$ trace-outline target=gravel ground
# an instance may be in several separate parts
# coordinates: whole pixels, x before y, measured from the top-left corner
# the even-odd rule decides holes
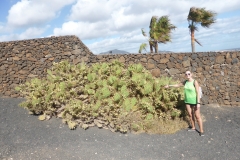
[[[85,131],[85,130],[78,128],[75,130],[69,130],[68,126],[61,123],[61,120],[54,118],[48,121],[39,121],[38,117],[28,114],[28,111],[17,106],[24,99],[14,98],[0,98],[0,160],[60,160],[120,160],[124,159],[129,160],[177,160],[181,159],[194,160],[240,160],[240,107],[223,107],[203,106],[201,111],[205,118],[204,126],[205,130],[205,137],[200,137],[197,132],[189,132],[185,130],[179,131],[175,134],[168,135],[128,134],[113,133],[108,130],[95,128],[91,128]]]

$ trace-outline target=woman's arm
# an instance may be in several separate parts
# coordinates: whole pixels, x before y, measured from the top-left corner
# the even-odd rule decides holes
[[[176,87],[180,87],[185,86],[181,83],[177,84],[171,85],[166,85],[165,88],[174,87],[178,88]]]
[[[197,81],[195,79],[195,83],[194,81],[195,85],[194,83],[197,95],[197,103],[200,104],[200,96],[199,85]]]

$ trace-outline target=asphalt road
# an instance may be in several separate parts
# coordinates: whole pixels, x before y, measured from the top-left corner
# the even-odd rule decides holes
[[[0,98],[0,159],[3,160],[120,160],[124,159],[129,160],[177,160],[181,159],[192,160],[240,160],[240,107],[224,107],[202,106],[201,111],[206,121],[204,123],[205,133],[205,137],[200,137],[197,132],[189,132],[186,130],[181,130],[174,134],[166,135],[130,134],[113,133],[104,129],[92,128],[85,130],[78,128],[75,130],[69,130],[68,126],[63,124],[60,119],[53,118],[48,121],[39,121],[37,116],[29,115],[27,111],[17,105],[24,99],[10,98]]]

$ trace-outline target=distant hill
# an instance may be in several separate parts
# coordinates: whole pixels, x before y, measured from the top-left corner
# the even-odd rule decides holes
[[[170,53],[175,53],[172,51],[165,51],[159,50],[158,52],[159,54]],[[143,52],[144,55],[146,52]],[[146,53],[149,54],[150,54],[150,52]],[[155,51],[152,52],[155,53]]]
[[[104,55],[115,54],[129,54],[129,52],[121,50],[115,49],[113,50],[112,50],[105,52],[100,53],[100,55]]]
[[[171,51],[159,51],[159,53],[174,53]]]
[[[99,53],[99,55],[104,55],[117,54],[132,54],[126,51],[115,49],[113,50],[112,50],[105,52]],[[159,53],[174,53],[171,51],[159,51]],[[145,53],[144,51],[143,53]]]
[[[220,52],[229,51],[240,51],[240,48],[233,48],[231,49],[227,49],[219,50]]]

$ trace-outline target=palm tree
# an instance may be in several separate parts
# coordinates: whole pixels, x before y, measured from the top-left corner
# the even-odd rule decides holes
[[[192,52],[195,52],[195,42],[196,42],[201,46],[202,46],[200,42],[196,39],[195,39],[194,35],[195,31],[198,31],[197,25],[199,24],[203,27],[205,28],[209,28],[212,24],[216,22],[215,19],[215,17],[216,13],[212,11],[208,10],[205,10],[205,8],[199,8],[191,7],[187,18],[189,25],[188,27],[191,35],[191,42]]]
[[[157,16],[153,16],[151,19],[149,28],[150,28],[149,34],[149,38],[143,28],[142,31],[143,36],[147,37],[149,42],[150,48],[151,53],[153,53],[153,48],[155,49],[155,53],[158,53],[158,43],[164,43],[164,44],[171,41],[171,37],[170,35],[172,30],[173,30],[177,27],[170,23],[170,20],[168,16],[163,16],[159,18]],[[143,43],[140,47],[139,52],[140,54],[143,49],[147,50],[146,49],[147,44]]]

